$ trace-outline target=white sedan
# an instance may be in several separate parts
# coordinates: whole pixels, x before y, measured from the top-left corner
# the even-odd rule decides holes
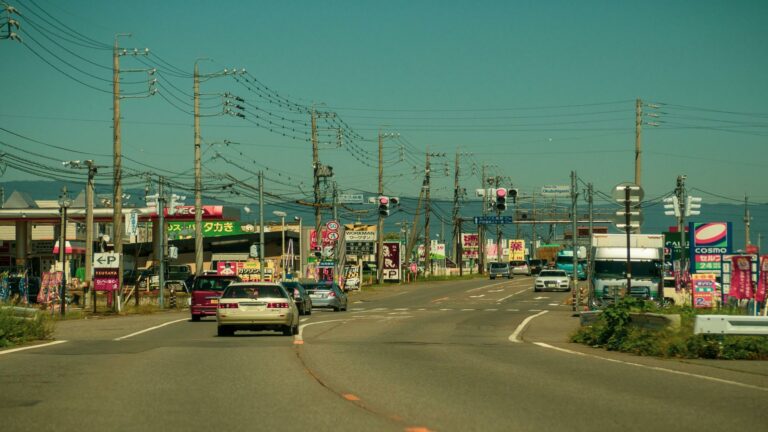
[[[570,279],[567,273],[563,270],[542,270],[535,280],[534,291],[537,292],[545,290],[560,291],[570,291],[571,288],[570,283]]]
[[[236,330],[252,330],[257,331],[264,330],[281,331],[283,335],[290,336],[298,333],[299,321],[299,311],[294,301],[280,284],[265,282],[243,282],[231,284],[226,288],[218,302],[217,315],[218,336],[232,336]]]

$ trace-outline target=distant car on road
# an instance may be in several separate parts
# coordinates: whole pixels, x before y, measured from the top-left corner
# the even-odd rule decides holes
[[[348,297],[341,289],[338,284],[334,283],[318,282],[306,282],[302,284],[309,295],[311,299],[313,307],[324,308],[330,308],[337,312],[340,311],[346,311],[348,307]]]
[[[501,263],[493,262],[489,264],[489,276],[491,280],[495,279],[497,277],[505,277],[511,279],[513,276],[510,270],[510,267],[508,263]]]
[[[191,294],[190,309],[192,321],[198,321],[205,316],[215,316],[219,299],[227,286],[234,282],[240,282],[239,276],[225,276],[213,274],[203,274],[195,278],[191,287]]]
[[[529,261],[529,265],[531,273],[532,274],[539,274],[542,269],[544,268],[545,264],[544,260],[538,259],[532,259],[530,260]]]
[[[280,283],[286,288],[289,295],[292,295],[299,311],[299,315],[311,315],[313,305],[311,298],[302,284],[296,281],[284,281]]]
[[[570,278],[566,271],[553,269],[554,270],[542,270],[535,280],[534,287],[534,291],[537,292],[546,290],[557,291],[570,291]]]
[[[523,260],[510,261],[510,265],[513,274],[518,274],[530,276],[532,273],[527,261]]]
[[[299,312],[294,301],[281,284],[272,282],[241,282],[230,284],[224,291],[217,304],[217,336],[232,336],[237,330],[251,330],[256,331],[269,330],[282,332],[286,336],[298,334],[299,322]]]

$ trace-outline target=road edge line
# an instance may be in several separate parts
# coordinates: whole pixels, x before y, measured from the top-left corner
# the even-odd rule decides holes
[[[0,355],[10,354],[11,353],[28,350],[46,347],[64,343],[69,342],[66,340],[61,340],[59,341],[55,341],[43,344],[23,347],[9,349],[0,351]]]
[[[119,341],[123,340],[151,331],[161,328],[168,325],[184,321],[188,321],[188,318],[180,319],[168,322],[155,326],[138,331],[130,334],[113,339],[113,341]]]
[[[719,383],[732,385],[750,389],[768,392],[768,388],[756,386],[739,382],[697,374],[669,369],[656,366],[650,366],[637,363],[603,357],[597,355],[584,353],[554,346],[541,342],[532,342],[536,345],[544,348],[551,349],[565,353],[598,359],[610,362],[652,370],[696,378]]]
[[[545,310],[530,316],[523,320],[520,325],[516,328],[512,335],[509,336],[509,341],[515,343],[522,343],[522,340],[518,339],[518,337],[525,328],[530,321],[537,317],[547,313],[549,311]]]

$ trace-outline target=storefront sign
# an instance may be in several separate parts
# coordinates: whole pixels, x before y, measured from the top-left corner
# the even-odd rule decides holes
[[[118,289],[119,283],[119,268],[94,268],[94,289],[97,291],[113,291]]]
[[[525,240],[509,240],[509,260],[514,261],[521,261],[525,260]]]
[[[692,274],[691,279],[693,290],[693,304],[694,308],[710,308],[714,307],[714,303],[716,284],[716,276],[713,274]]]
[[[384,280],[393,281],[400,281],[400,242],[384,242],[382,251],[383,261],[382,271]]]
[[[729,296],[739,299],[751,299],[754,294],[752,279],[752,259],[748,256],[735,256],[731,258],[731,271]]]

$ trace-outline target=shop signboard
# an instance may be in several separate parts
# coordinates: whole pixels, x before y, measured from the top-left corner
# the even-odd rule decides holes
[[[382,251],[383,259],[383,264],[382,269],[383,275],[383,279],[389,281],[400,281],[400,242],[384,242]]]
[[[509,240],[509,260],[514,261],[521,261],[525,260],[525,251],[526,249],[525,244],[525,240],[514,240]]]
[[[716,275],[712,274],[693,274],[691,277],[691,281],[693,288],[693,308],[710,308],[714,307],[714,303],[716,287]]]

